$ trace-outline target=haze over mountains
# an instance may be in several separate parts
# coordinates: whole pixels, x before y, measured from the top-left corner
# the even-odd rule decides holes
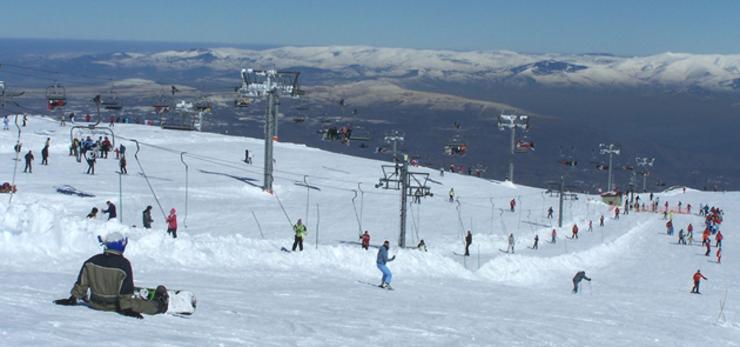
[[[191,95],[209,95],[220,107],[215,110],[209,131],[260,136],[259,116],[264,112],[259,104],[247,112],[230,107],[240,68],[274,68],[301,71],[301,83],[307,92],[301,112],[288,101],[283,109],[285,123],[298,114],[306,117],[306,124],[281,127],[281,139],[306,143],[328,149],[373,158],[373,148],[383,145],[382,134],[392,129],[404,131],[409,140],[404,147],[427,164],[440,167],[452,164],[487,167],[486,176],[501,179],[505,173],[509,134],[497,131],[495,119],[501,111],[534,114],[528,136],[538,144],[535,152],[516,156],[519,180],[539,187],[563,173],[556,161],[566,157],[578,158],[580,165],[573,173],[582,191],[603,187],[606,176],[594,169],[604,159],[595,152],[599,143],[620,143],[624,150],[615,167],[633,165],[636,155],[657,158],[651,184],[689,184],[699,188],[740,188],[740,164],[725,159],[737,155],[738,93],[740,86],[740,55],[710,55],[666,53],[642,57],[625,57],[606,54],[528,54],[505,51],[455,51],[353,46],[250,48],[211,47],[190,49],[165,45],[127,50],[125,44],[96,50],[92,42],[89,49],[56,49],[52,52],[5,54],[5,62],[57,72],[44,77],[16,75],[11,67],[0,69],[0,79],[13,80],[15,85],[40,88],[52,80],[101,89],[115,88],[111,81],[136,78],[157,83],[138,96],[131,95],[129,104],[148,105],[146,99],[155,98],[151,89],[176,84],[192,87]],[[330,120],[362,126],[374,134],[374,140],[365,149],[322,142],[315,132]],[[443,156],[441,148],[455,135],[464,137],[471,150],[465,158]],[[632,172],[621,172],[616,180],[625,188]],[[346,99],[346,110],[336,105],[340,99]],[[453,121],[462,125],[461,129],[452,128]],[[36,40],[27,45],[41,45]]]

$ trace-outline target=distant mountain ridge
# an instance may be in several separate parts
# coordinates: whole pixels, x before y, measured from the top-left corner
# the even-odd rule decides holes
[[[514,83],[533,83],[545,86],[581,87],[665,87],[674,90],[690,90],[698,88],[714,91],[734,91],[740,89],[740,55],[665,53],[648,56],[623,57],[606,54],[526,54],[507,51],[457,51],[367,47],[363,46],[325,46],[321,47],[284,47],[260,50],[233,48],[212,48],[181,50],[169,50],[153,53],[122,52],[89,56],[90,61],[99,65],[120,68],[138,68],[151,67],[162,70],[185,70],[206,68],[218,71],[238,70],[244,67],[294,69],[309,69],[313,71],[332,71],[332,78],[363,79],[373,78],[426,79],[459,82],[477,82],[484,81]],[[58,60],[83,58],[79,56],[57,55],[48,58]]]

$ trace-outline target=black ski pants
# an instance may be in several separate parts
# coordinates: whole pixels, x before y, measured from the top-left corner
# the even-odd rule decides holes
[[[292,251],[296,251],[296,248],[299,247],[300,251],[303,251],[303,237],[296,235],[294,241],[294,243],[292,247]]]

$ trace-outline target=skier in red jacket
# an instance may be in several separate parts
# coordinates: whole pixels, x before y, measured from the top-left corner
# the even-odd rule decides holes
[[[511,212],[515,212],[515,209],[516,203],[515,199],[512,199],[510,202],[510,210]]]
[[[701,294],[699,291],[700,279],[708,280],[706,277],[701,274],[700,270],[697,270],[697,271],[693,276],[694,285],[691,291],[691,293]]]
[[[167,233],[172,235],[173,238],[177,238],[177,222],[176,209],[172,208],[168,217],[166,217],[166,221],[168,225]]]
[[[721,247],[722,242],[723,238],[723,236],[720,230],[718,230],[716,235],[715,237],[716,243],[715,247]]]
[[[571,239],[578,239],[578,232],[579,230],[577,225],[575,224],[574,223],[572,230],[572,235]]]
[[[370,236],[367,230],[361,235],[360,234],[361,244],[363,249],[368,250],[369,248],[370,240]]]

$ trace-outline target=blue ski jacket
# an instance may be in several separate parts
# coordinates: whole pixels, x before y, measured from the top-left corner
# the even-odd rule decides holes
[[[386,247],[382,246],[379,249],[377,256],[377,264],[385,265],[388,262],[393,260],[395,258],[388,258],[388,250]]]

